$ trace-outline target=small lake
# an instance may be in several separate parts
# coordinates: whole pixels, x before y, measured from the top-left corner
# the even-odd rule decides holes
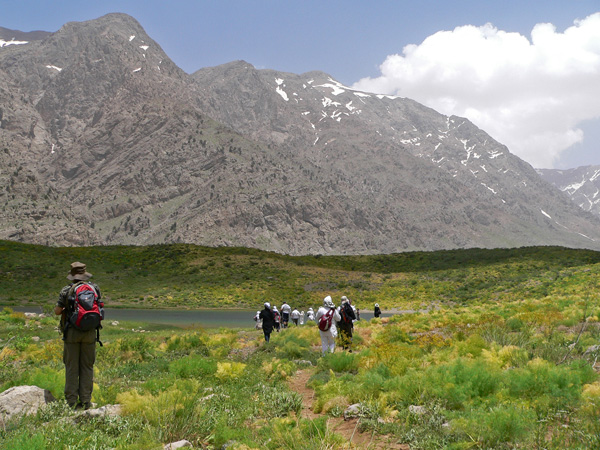
[[[254,327],[255,323],[253,318],[257,310],[185,310],[137,309],[107,308],[105,311],[105,321],[132,321],[157,324],[164,324],[180,326],[191,326],[195,325],[208,328],[221,327],[239,328],[248,327]],[[42,313],[42,307],[10,307],[15,311]],[[373,312],[361,312],[361,320],[368,320],[373,317]],[[383,313],[382,317],[388,317],[394,314],[389,314]]]

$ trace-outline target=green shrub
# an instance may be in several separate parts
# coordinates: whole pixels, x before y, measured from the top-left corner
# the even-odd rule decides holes
[[[195,332],[193,333],[187,333],[183,335],[173,335],[167,342],[167,351],[172,352],[179,352],[193,350],[197,353],[205,356],[209,356],[209,350],[207,344],[209,340],[208,336],[205,333]]]
[[[527,437],[536,425],[536,419],[535,415],[532,411],[522,408],[509,405],[502,405],[489,410],[479,409],[475,409],[470,411],[462,417],[454,420],[451,423],[452,431],[469,439],[471,443],[476,442],[480,442],[484,448],[497,448],[502,444],[511,443],[515,443]]]
[[[179,377],[184,378],[192,378],[212,376],[217,372],[217,363],[214,359],[205,357],[200,355],[190,355],[176,360],[169,363],[169,371]]]
[[[389,381],[392,376],[390,373],[389,368],[383,364],[378,364],[377,366],[369,370],[363,371],[357,375],[356,382],[356,389],[361,397],[370,397],[377,398],[381,392],[390,392],[394,391],[395,386],[390,385]]]
[[[506,381],[509,393],[516,398],[525,398],[534,401],[547,396],[554,407],[564,408],[574,404],[578,401],[581,395],[583,385],[590,382],[596,378],[592,368],[584,361],[575,363],[571,366],[557,366],[549,362],[539,359],[534,359],[528,363],[526,367],[506,372]]]
[[[261,401],[262,416],[267,418],[278,417],[286,417],[290,412],[295,412],[298,416],[302,407],[302,398],[298,393],[275,388],[272,386],[263,386],[259,394]]]
[[[431,401],[440,401],[445,404],[451,409],[463,409],[467,403],[472,400],[479,401],[493,394],[499,389],[501,380],[501,373],[499,369],[481,360],[468,360],[460,358],[447,364],[428,369],[425,374],[423,390],[426,398]]]
[[[479,334],[475,334],[468,337],[465,341],[458,343],[457,347],[458,355],[461,356],[467,356],[476,357],[480,356],[483,349],[489,349],[489,344]]]
[[[126,354],[128,359],[135,359],[141,361],[151,358],[153,355],[154,347],[150,339],[143,336],[137,337],[129,337],[117,340],[118,344],[119,352]]]
[[[29,430],[24,430],[14,435],[2,442],[2,446],[3,450],[46,450],[48,449],[45,436],[40,432],[33,433]]]
[[[300,420],[299,425],[300,430],[303,436],[305,436],[309,439],[313,439],[322,440],[325,436],[327,432],[327,422],[328,418],[326,416],[322,416],[311,420],[303,419]]]
[[[380,338],[384,343],[410,343],[413,339],[399,326],[394,326],[390,325],[385,328],[383,333]]]
[[[356,373],[358,370],[358,363],[360,358],[358,354],[342,352],[337,353],[329,353],[319,360],[318,365],[318,369],[324,371],[332,370],[337,373],[346,372]]]
[[[525,324],[520,318],[516,317],[512,317],[506,320],[506,326],[509,330],[514,332],[517,331],[521,331],[525,326]]]
[[[19,378],[14,378],[2,386],[3,390],[8,389],[9,387],[21,385],[33,385],[50,391],[55,398],[59,398],[63,396],[65,379],[65,374],[64,369],[57,370],[47,366],[37,367],[27,371],[23,372]]]

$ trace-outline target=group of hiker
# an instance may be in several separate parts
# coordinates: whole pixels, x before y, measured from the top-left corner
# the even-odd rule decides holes
[[[299,311],[296,309],[292,309],[290,305],[284,302],[279,311],[276,305],[271,308],[270,303],[265,303],[265,307],[268,304],[273,316],[273,328],[278,332],[283,328],[288,328],[290,321],[290,319],[295,326],[302,325],[308,321],[314,321],[314,312],[311,307],[306,314],[304,311]],[[263,318],[260,316],[262,311],[257,311],[254,317],[256,324],[256,329],[262,329]],[[269,321],[270,317],[266,319]]]
[[[284,301],[281,307],[281,313],[276,306],[271,306],[269,302],[264,303],[264,309],[257,312],[254,318],[256,322],[256,328],[263,330],[265,341],[269,342],[271,334],[274,329],[277,333],[283,328],[288,328],[290,317],[294,326],[304,325],[306,316],[306,323],[314,321],[318,326],[321,339],[322,353],[334,352],[338,335],[341,347],[345,350],[352,352],[352,341],[354,322],[360,319],[360,312],[346,296],[342,296],[340,304],[337,308],[330,296],[326,296],[316,313],[310,307],[307,313],[293,309]],[[377,303],[375,309],[375,316],[379,317],[382,313]]]
[[[77,409],[90,409],[93,386],[93,368],[96,357],[96,342],[102,345],[99,338],[100,323],[104,318],[104,305],[99,287],[89,279],[93,276],[87,270],[86,265],[80,262],[73,262],[67,277],[70,283],[60,291],[59,298],[54,311],[56,315],[61,315],[60,327],[63,334],[63,361],[65,365],[65,398],[70,406]],[[266,302],[262,311],[257,311],[255,318],[258,327],[263,330],[265,340],[269,342],[271,333],[288,327],[290,320],[295,327],[313,321],[318,325],[322,347],[322,353],[334,352],[339,329],[339,340],[343,349],[352,352],[353,321],[360,320],[360,312],[346,296],[342,296],[340,306],[336,307],[331,296],[326,296],[315,314],[311,307],[306,312],[291,307],[287,302],[283,302],[280,313],[276,306],[271,307],[270,303]],[[375,303],[374,316],[378,317],[382,314],[379,305]]]

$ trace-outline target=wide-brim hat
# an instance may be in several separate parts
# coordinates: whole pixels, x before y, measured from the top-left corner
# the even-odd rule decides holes
[[[72,281],[86,281],[90,279],[93,275],[86,271],[86,264],[79,262],[73,262],[71,265],[71,269],[69,274],[67,276],[68,279]]]

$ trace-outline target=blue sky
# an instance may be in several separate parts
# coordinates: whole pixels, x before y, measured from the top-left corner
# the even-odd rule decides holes
[[[508,48],[518,35],[531,42],[532,31],[538,24],[551,23],[555,32],[545,34],[549,39],[575,46],[584,45],[591,70],[600,81],[600,68],[594,57],[600,58],[600,36],[587,31],[585,44],[567,38],[567,33],[583,35],[584,25],[590,30],[596,24],[584,19],[600,11],[600,0],[501,0],[445,0],[369,0],[302,0],[255,1],[247,0],[105,0],[101,2],[32,0],[1,1],[0,26],[23,31],[41,30],[56,31],[67,22],[90,20],[111,12],[122,12],[132,15],[178,66],[190,74],[200,68],[242,59],[258,67],[297,73],[320,69],[344,84],[411,97],[446,114],[454,113],[466,116],[535,167],[566,168],[590,164],[600,164],[600,111],[589,105],[575,103],[587,93],[569,91],[552,98],[557,87],[548,81],[547,88],[554,104],[569,103],[567,108],[553,110],[545,107],[539,98],[528,98],[526,86],[548,78],[549,74],[530,69],[529,62],[522,62],[523,71],[530,76],[522,88],[530,113],[525,120],[522,104],[510,114],[516,100],[490,108],[495,94],[503,98],[509,82],[521,82],[508,78],[505,85],[495,86],[498,72],[476,79],[470,95],[459,97],[465,89],[465,75],[460,71],[473,71],[477,61],[469,63],[468,58],[483,58],[472,46],[481,39],[483,52],[492,53],[484,48],[491,43]],[[461,62],[452,66],[459,78],[444,76],[446,85],[425,73],[424,65],[441,74],[448,66],[440,47],[442,42],[450,43],[460,55],[455,58]],[[511,65],[510,56],[503,55],[483,63],[491,65]],[[418,81],[403,78],[407,70],[426,74]],[[559,79],[559,85],[582,84],[578,77]],[[426,94],[445,90],[455,97]],[[539,45],[535,59],[547,53]],[[524,126],[541,130],[532,136]],[[556,67],[556,60],[549,57],[548,66]],[[598,93],[592,85],[588,97]],[[567,67],[578,65],[567,60]],[[472,92],[480,92],[476,99]]]

